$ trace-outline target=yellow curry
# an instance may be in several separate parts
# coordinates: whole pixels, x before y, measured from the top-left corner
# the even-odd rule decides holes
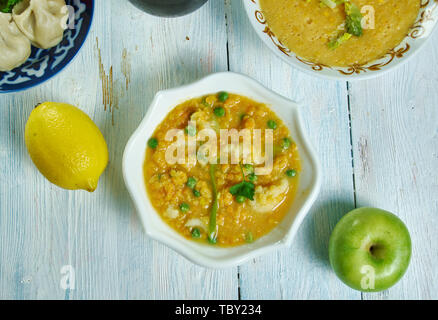
[[[283,44],[300,57],[313,62],[331,66],[346,66],[363,64],[378,59],[400,43],[408,33],[416,19],[420,8],[420,0],[259,0],[265,18],[271,30]]]
[[[176,106],[156,129],[148,143],[144,168],[144,177],[148,194],[153,205],[164,221],[186,238],[221,246],[234,246],[252,242],[270,231],[281,222],[293,200],[298,186],[300,163],[297,147],[283,121],[265,105],[239,95],[221,92],[219,93],[193,99]],[[238,155],[238,163],[232,163],[229,158],[224,160],[221,152],[216,154],[218,163],[207,161],[198,155],[196,163],[188,161],[188,152],[183,156],[184,162],[168,163],[168,150],[178,140],[166,137],[173,129],[178,129],[179,136],[187,145],[194,140],[198,151],[207,142],[199,138],[204,129],[219,133],[226,129],[247,130],[252,133],[259,129],[263,154],[272,149],[272,163],[268,171],[262,171],[264,163],[244,161],[244,152]],[[267,132],[272,132],[272,148],[266,148]],[[239,138],[239,149],[242,145],[243,138]],[[234,151],[229,147],[229,155]],[[257,149],[251,149],[251,154]]]

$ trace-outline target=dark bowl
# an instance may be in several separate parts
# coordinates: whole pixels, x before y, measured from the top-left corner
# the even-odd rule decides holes
[[[208,0],[129,0],[133,5],[142,10],[148,13],[156,16],[165,17],[178,17],[186,15],[191,13],[195,11],[204,5]]]

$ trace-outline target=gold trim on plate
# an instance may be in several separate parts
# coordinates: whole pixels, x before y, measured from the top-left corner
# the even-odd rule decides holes
[[[378,71],[389,64],[397,58],[403,58],[405,53],[409,51],[411,47],[407,41],[404,46],[396,49],[398,46],[392,49],[380,59],[386,58],[387,60],[382,62],[376,63],[372,65],[366,66],[369,63],[351,65],[343,68],[337,67],[338,68],[327,66],[327,65],[310,61],[297,56],[278,39],[269,27],[265,18],[261,10],[256,10],[254,14],[257,21],[265,27],[263,31],[271,40],[274,45],[284,54],[289,57],[295,56],[296,59],[302,63],[310,67],[315,71],[323,71],[325,68],[335,70],[344,75],[351,75],[358,74],[369,71]],[[415,40],[425,34],[424,22],[429,21],[433,21],[432,13],[438,7],[438,0],[420,0],[421,2],[419,16],[417,20],[413,25],[407,36]],[[432,9],[427,9],[431,1],[436,2]],[[250,0],[252,3],[257,4],[255,0]]]

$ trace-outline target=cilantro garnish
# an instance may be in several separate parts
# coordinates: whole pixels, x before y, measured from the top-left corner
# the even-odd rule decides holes
[[[243,177],[243,181],[233,186],[229,189],[229,191],[233,196],[238,197],[244,197],[252,201],[254,200],[255,188],[255,187],[254,183],[247,181],[246,182],[245,176],[242,165],[240,165],[241,167]]]
[[[330,40],[328,47],[333,50],[337,48],[342,44],[349,40],[353,36],[359,37],[363,35],[363,30],[361,22],[363,17],[359,8],[353,3],[349,0],[335,0],[335,3],[338,4],[344,3],[344,9],[346,17],[345,22],[345,30],[347,31]]]
[[[235,185],[231,187],[229,191],[234,196],[242,196],[250,200],[254,200],[255,189],[255,185],[253,183],[246,181],[242,181],[242,182]]]
[[[361,23],[363,17],[361,13],[359,8],[353,3],[346,1],[345,4],[346,21],[345,22],[346,28],[348,33],[353,35],[359,37],[363,34],[363,31]]]
[[[338,37],[331,40],[328,45],[330,49],[334,50],[335,49],[339,47],[342,44],[351,38],[352,35],[349,33],[344,33]]]
[[[4,13],[11,13],[13,8],[17,3],[21,1],[22,0],[0,0],[0,11]]]

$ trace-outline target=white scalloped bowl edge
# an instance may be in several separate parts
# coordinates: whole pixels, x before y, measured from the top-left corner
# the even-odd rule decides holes
[[[158,92],[155,97],[143,120],[128,142],[124,152],[123,161],[123,173],[125,182],[148,236],[170,247],[191,261],[201,266],[215,268],[223,268],[239,265],[251,259],[279,248],[289,246],[301,223],[316,199],[321,185],[321,171],[319,162],[303,130],[297,104],[267,89],[257,82],[243,75],[226,72],[210,75],[192,84],[173,89]],[[187,100],[220,91],[226,91],[242,95],[266,104],[280,117],[289,128],[294,139],[299,149],[302,165],[299,187],[295,200],[289,211],[281,223],[272,231],[253,243],[231,248],[225,248],[204,244],[186,239],[166,224],[153,207],[147,194],[144,180],[143,171],[147,142],[157,127],[174,107]]]
[[[402,51],[409,45],[407,52],[401,52],[401,57],[395,56],[390,63],[381,67],[377,70],[368,70],[367,67],[378,64],[383,64],[389,60],[388,55],[368,63],[361,68],[353,70],[348,67],[325,67],[321,70],[316,70],[312,69],[312,65],[307,65],[297,59],[295,54],[292,51],[289,56],[282,52],[268,35],[264,31],[267,25],[259,22],[256,17],[256,11],[261,11],[258,0],[242,0],[248,17],[254,30],[263,42],[281,59],[290,65],[308,74],[328,79],[341,80],[363,80],[377,77],[402,65],[415,55],[424,45],[436,28],[438,17],[438,0],[422,0],[423,6],[416,21],[418,22],[423,11],[429,14],[429,18],[425,19],[420,28],[421,33],[418,37],[414,39],[408,36],[394,49]],[[347,74],[340,73],[341,70]],[[279,40],[274,36],[275,41]]]

